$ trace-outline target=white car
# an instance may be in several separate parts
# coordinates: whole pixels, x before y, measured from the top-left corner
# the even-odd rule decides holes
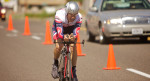
[[[87,18],[85,22],[86,22],[87,32],[88,30],[89,35],[89,39],[90,41],[94,41],[96,36],[99,36],[100,43],[109,43],[109,42],[112,38],[119,37],[138,37],[143,41],[147,41],[147,37],[150,36],[150,4],[149,0],[96,0],[93,6],[88,12],[86,18]]]

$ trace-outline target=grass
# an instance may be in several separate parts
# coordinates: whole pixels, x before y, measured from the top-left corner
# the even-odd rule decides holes
[[[41,13],[36,14],[32,13],[27,13],[24,15],[32,18],[41,18],[54,17],[55,15],[55,13],[47,14],[49,13],[43,12]]]
[[[32,18],[42,18],[53,17],[54,19],[55,13],[47,14],[49,13],[43,12],[41,13],[36,14],[34,13],[27,13],[24,15]],[[79,9],[81,10],[79,11],[82,15],[86,15],[85,14],[84,10]]]

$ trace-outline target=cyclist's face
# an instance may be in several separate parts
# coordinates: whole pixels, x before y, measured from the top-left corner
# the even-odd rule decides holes
[[[67,16],[67,18],[69,22],[73,22],[76,18],[76,15],[78,14],[72,14],[68,13]]]

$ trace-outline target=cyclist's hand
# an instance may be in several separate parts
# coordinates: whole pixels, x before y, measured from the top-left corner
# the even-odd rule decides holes
[[[65,42],[69,42],[69,35],[67,34],[65,35],[64,36],[64,40]]]

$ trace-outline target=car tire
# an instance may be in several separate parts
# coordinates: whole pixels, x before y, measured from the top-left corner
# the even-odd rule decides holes
[[[95,41],[95,37],[88,29],[88,25],[86,21],[85,23],[86,27],[88,36],[88,38],[89,36],[88,41],[94,42],[92,41]]]
[[[87,33],[89,34],[89,41],[93,41],[91,42],[95,41],[95,36],[90,33],[92,32]]]
[[[106,44],[110,42],[111,38],[107,37],[106,37],[102,31],[100,31],[99,40],[100,44]]]

